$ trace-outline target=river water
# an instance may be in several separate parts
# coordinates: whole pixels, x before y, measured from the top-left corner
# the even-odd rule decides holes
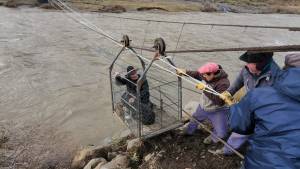
[[[111,109],[110,90],[108,74],[108,67],[112,57],[117,53],[120,48],[104,38],[66,17],[62,11],[53,11],[31,8],[10,9],[0,7],[0,121],[13,121],[20,125],[24,125],[27,121],[45,124],[50,124],[56,127],[58,132],[66,132],[74,140],[80,144],[97,144],[105,138],[117,135],[125,128],[112,115]],[[218,47],[239,47],[271,45],[300,44],[300,32],[290,32],[286,30],[218,27],[190,25],[185,25],[177,49],[213,48]],[[139,45],[152,46],[154,38],[163,37],[167,43],[167,49],[174,49],[183,24],[170,24],[134,21],[108,17],[97,13],[84,13],[82,15],[117,39],[121,39],[123,34],[128,34],[134,44]],[[206,13],[172,13],[150,12],[131,12],[120,14],[105,14],[112,16],[119,16],[149,19],[159,19],[179,21],[265,25],[276,26],[300,26],[300,19],[298,15],[260,14]],[[222,65],[229,74],[232,81],[243,65],[237,58],[242,52],[224,52],[226,53],[179,54],[173,57],[176,64],[181,67],[188,67],[193,70],[206,61],[215,61]],[[275,60],[282,66],[285,53],[276,53]],[[184,103],[197,99],[197,96],[184,95]],[[144,53],[148,58],[151,55]]]

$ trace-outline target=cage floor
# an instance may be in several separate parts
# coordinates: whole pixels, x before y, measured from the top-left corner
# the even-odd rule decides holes
[[[182,122],[177,118],[173,115],[171,115],[168,113],[159,109],[154,105],[153,112],[154,110],[155,116],[155,123],[151,125],[142,125],[142,136],[144,137],[148,137],[163,133],[164,132],[168,131],[177,127],[181,126]],[[124,112],[122,103],[118,103],[116,107],[116,114],[126,126],[128,126],[131,131],[135,134],[137,135],[138,129],[138,122],[137,120],[133,118],[127,119],[125,120],[124,116]]]

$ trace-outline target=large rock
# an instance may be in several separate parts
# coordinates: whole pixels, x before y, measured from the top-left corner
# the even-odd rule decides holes
[[[76,153],[76,154],[72,161],[71,168],[75,169],[82,168],[92,159],[95,158],[99,158],[101,157],[107,159],[107,155],[111,150],[110,146],[98,146],[96,147],[92,147],[86,148]]]
[[[129,138],[132,134],[132,132],[128,129],[123,131],[122,131],[120,135],[120,138]]]
[[[35,0],[28,0],[24,1],[16,0],[8,0],[5,4],[6,7],[15,8],[19,7],[17,6],[27,5],[31,6],[35,6],[39,3]]]
[[[130,159],[125,155],[119,155],[111,161],[100,167],[100,169],[124,169],[128,167],[129,165]]]
[[[141,139],[137,138],[136,139],[130,140],[127,142],[127,152],[134,152],[139,151],[142,147],[143,145],[143,141],[142,143]]]
[[[110,161],[116,157],[117,155],[117,153],[115,152],[108,152],[108,156],[107,160]]]
[[[105,165],[107,162],[102,162],[98,163],[98,165],[93,169],[101,169],[101,167]]]
[[[14,8],[18,7],[18,5],[16,1],[14,0],[10,0],[6,2],[5,6],[10,8]]]
[[[100,163],[106,163],[107,161],[103,158],[97,158],[90,160],[86,166],[85,165],[84,169],[93,169]]]

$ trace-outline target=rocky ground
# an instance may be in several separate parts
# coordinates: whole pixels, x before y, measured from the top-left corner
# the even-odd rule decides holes
[[[157,10],[175,12],[201,11],[204,12],[224,12],[247,13],[285,13],[300,14],[300,2],[296,0],[231,0],[132,0],[67,0],[67,2],[72,3],[76,7],[83,10],[87,11],[108,12],[121,13],[119,12],[134,11]],[[49,0],[0,0],[0,4],[9,7],[16,7],[24,5],[31,6],[37,6],[48,9],[52,7],[44,3]]]
[[[85,148],[77,153],[73,160],[72,165],[72,169],[122,169],[128,168],[139,169],[206,169],[236,169],[240,167],[241,159],[236,156],[225,156],[213,154],[211,150],[214,150],[223,146],[221,144],[207,145],[202,144],[203,139],[207,136],[207,132],[199,131],[193,136],[181,136],[178,131],[171,131],[173,132],[166,133],[157,137],[149,139],[145,141],[141,141],[138,139],[130,139],[130,136],[122,139],[116,142],[106,146],[94,147]]]
[[[208,136],[207,132],[198,129],[193,136],[184,136],[180,133],[180,129],[174,130],[152,138],[143,141],[135,137],[129,132],[124,132],[123,137],[111,141],[103,145],[99,146],[90,145],[82,148],[77,148],[77,153],[70,142],[64,142],[65,136],[55,134],[54,129],[47,127],[47,131],[44,135],[41,131],[46,131],[41,125],[35,126],[29,126],[18,128],[10,124],[3,125],[3,122],[0,127],[0,169],[14,168],[19,169],[220,169],[238,169],[241,164],[241,160],[237,155],[227,156],[213,154],[213,151],[223,146],[220,143],[216,144],[206,145],[202,143],[204,138]],[[22,134],[18,130],[24,131]]]

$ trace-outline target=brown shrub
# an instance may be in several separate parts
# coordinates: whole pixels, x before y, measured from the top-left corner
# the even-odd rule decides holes
[[[104,6],[98,10],[101,12],[105,12],[118,13],[126,12],[126,10],[123,6],[117,5],[106,5],[108,6]]]
[[[200,10],[203,12],[216,12],[218,10],[215,4],[209,3],[204,3],[203,8]]]

